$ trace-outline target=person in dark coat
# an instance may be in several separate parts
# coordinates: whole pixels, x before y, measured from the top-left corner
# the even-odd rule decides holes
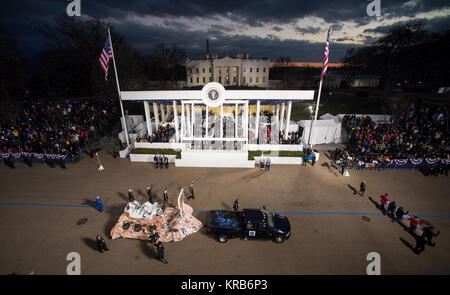
[[[238,211],[239,209],[239,204],[238,200],[240,199],[236,199],[233,206],[234,211]]]
[[[395,221],[397,222],[400,221],[403,217],[403,216],[408,214],[409,212],[410,211],[405,212],[403,207],[398,207],[397,211],[396,212],[395,211],[396,215]]]
[[[314,152],[312,155],[312,162],[311,163],[313,167],[315,165],[316,157]]]
[[[164,263],[165,264],[169,263],[165,260],[164,253],[164,248],[161,242],[158,240],[157,244],[156,242],[157,252],[157,259]]]
[[[396,205],[395,201],[391,201],[393,202],[390,202],[387,209],[387,214],[392,217],[390,218],[395,218],[395,215]]]
[[[169,161],[167,156],[164,156],[164,164],[166,169],[170,168],[169,167]]]
[[[159,157],[160,156],[156,155],[155,154],[154,159],[155,168],[158,168],[159,162],[158,164],[159,158]]]
[[[134,195],[131,189],[130,190],[129,188],[128,193],[129,202],[133,202],[135,199],[134,200]]]
[[[152,194],[152,185],[150,185],[150,186],[145,189],[147,189],[148,201],[151,203],[153,203]]]
[[[163,156],[161,156],[159,157],[159,161],[160,169],[162,169],[163,168],[164,160]]]
[[[307,155],[305,154],[303,154],[302,158],[303,162],[302,160],[302,166],[306,166],[307,160],[308,162]]]
[[[362,183],[361,181],[359,195],[362,196],[364,195],[366,188],[366,182],[365,179]]]
[[[96,203],[97,208],[99,212],[102,212],[103,208],[103,204],[102,201],[98,195],[96,198],[95,204]]]
[[[270,167],[271,163],[270,157],[269,156],[266,160],[266,171],[270,171]]]
[[[189,193],[188,200],[192,198],[193,199],[195,199],[194,194],[194,182],[192,181],[191,185],[189,187]]]
[[[438,231],[436,234],[434,231],[434,226],[428,226],[423,228],[423,235],[424,235],[426,239],[428,244],[432,246],[435,246],[435,243],[431,241],[433,237],[437,237],[438,236],[440,232]]]
[[[165,191],[163,193],[163,203],[162,207],[164,211],[165,205],[165,203],[168,202],[168,197],[167,188],[165,188]]]
[[[104,240],[99,234],[96,239],[97,247],[97,248],[99,252],[103,253],[103,251],[107,251],[110,249],[108,249]]]

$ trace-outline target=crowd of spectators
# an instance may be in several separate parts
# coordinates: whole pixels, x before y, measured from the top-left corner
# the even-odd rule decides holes
[[[151,136],[150,137],[147,133],[144,137],[137,137],[136,140],[138,142],[161,143],[165,143],[174,142],[175,140],[175,128],[170,126],[170,124],[161,124],[156,131],[153,131]]]
[[[99,101],[91,101],[85,100],[71,101],[67,101],[41,103],[37,102],[27,102],[8,113],[0,114],[0,153],[21,153],[23,152],[32,153],[66,155],[71,159],[78,157],[80,153],[92,140],[98,136],[102,136],[107,126],[111,126],[112,122],[111,117],[115,111],[115,108],[112,100]]]
[[[339,151],[341,157],[349,157],[360,165],[370,162],[375,163],[382,163],[387,160],[400,159],[436,158],[447,159],[449,152],[449,137],[447,121],[447,110],[443,107],[433,107],[425,105],[411,105],[407,110],[401,113],[389,124],[377,124],[368,116],[363,116],[347,115],[343,117],[342,125],[349,137],[349,140],[345,150]]]

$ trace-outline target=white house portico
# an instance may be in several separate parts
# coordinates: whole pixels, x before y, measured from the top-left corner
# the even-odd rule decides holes
[[[132,143],[134,147],[146,147],[150,148],[159,147],[178,149],[182,150],[181,159],[175,160],[175,166],[226,167],[254,167],[254,162],[248,161],[248,150],[301,150],[301,144],[291,145],[280,145],[280,137],[287,138],[290,134],[290,117],[293,102],[313,100],[314,91],[310,90],[226,90],[220,83],[212,82],[207,84],[200,90],[141,91],[121,91],[121,97],[123,101],[140,101],[144,103],[146,132],[145,136],[151,136],[154,131],[164,122],[171,108],[173,115],[173,120],[170,125],[176,131],[172,142],[163,144],[159,143],[139,142]],[[150,102],[153,106],[154,121],[150,115]],[[261,114],[262,105],[273,105],[267,109]],[[160,106],[161,114],[159,114],[158,105]]]

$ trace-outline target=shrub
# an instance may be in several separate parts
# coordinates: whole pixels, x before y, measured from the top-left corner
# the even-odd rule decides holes
[[[133,150],[132,149],[131,154],[157,154],[172,155],[176,155],[176,159],[181,159],[181,151],[179,151],[171,149],[160,149],[142,148],[137,148]]]

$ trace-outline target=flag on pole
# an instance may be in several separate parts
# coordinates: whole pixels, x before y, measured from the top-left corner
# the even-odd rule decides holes
[[[109,66],[109,61],[112,57],[112,53],[111,48],[109,37],[107,37],[104,48],[103,49],[101,53],[101,55],[98,61],[99,61],[101,67],[105,74],[105,81],[107,81],[108,70]]]
[[[328,30],[326,46],[325,47],[325,54],[324,58],[322,74],[321,79],[322,81],[327,71],[328,64],[329,52],[330,33],[330,27]]]

